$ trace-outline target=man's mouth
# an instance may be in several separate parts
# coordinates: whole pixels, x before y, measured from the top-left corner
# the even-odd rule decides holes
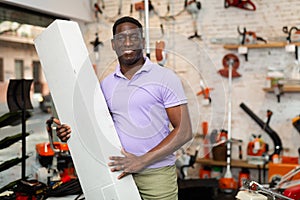
[[[130,54],[134,52],[133,50],[127,50],[123,51],[123,54]]]

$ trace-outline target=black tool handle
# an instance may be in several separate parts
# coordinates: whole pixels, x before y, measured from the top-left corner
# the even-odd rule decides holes
[[[264,122],[256,115],[243,103],[241,103],[240,106],[259,126],[270,136],[274,144],[274,151],[270,157],[271,159],[272,157],[272,155],[276,154],[280,155],[280,153],[282,150],[282,144],[281,140],[276,132],[272,129],[271,128],[268,124],[270,122],[266,123]]]

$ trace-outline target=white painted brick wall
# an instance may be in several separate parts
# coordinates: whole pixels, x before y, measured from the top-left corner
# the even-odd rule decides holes
[[[228,79],[220,77],[217,72],[222,67],[222,59],[228,52],[238,55],[236,51],[225,50],[222,45],[209,43],[211,38],[238,37],[237,26],[246,27],[248,31],[254,31],[263,38],[286,37],[282,30],[282,26],[300,26],[300,0],[253,0],[257,10],[253,12],[240,9],[234,7],[224,8],[224,1],[218,0],[201,0],[202,6],[197,22],[198,33],[202,35],[203,41],[195,39],[188,41],[187,37],[194,34],[191,15],[186,12],[176,17],[176,21],[159,19],[156,15],[150,14],[150,33],[151,59],[155,60],[154,50],[155,41],[162,39],[167,42],[168,60],[167,66],[175,70],[182,79],[189,99],[189,106],[192,119],[194,133],[201,133],[201,122],[205,120],[209,122],[211,129],[227,129],[227,101]],[[268,66],[283,67],[295,61],[295,55],[285,52],[284,48],[271,48],[267,49],[249,49],[248,62],[246,62],[243,55],[239,55],[240,65],[238,71],[243,76],[233,80],[232,97],[232,137],[244,140],[243,149],[245,159],[246,156],[246,148],[251,134],[262,134],[263,139],[269,144],[272,153],[273,143],[270,138],[239,106],[243,101],[256,114],[262,119],[266,121],[266,112],[269,108],[273,113],[270,125],[279,135],[283,143],[283,147],[288,149],[283,155],[290,156],[298,156],[297,150],[300,145],[299,141],[300,135],[292,125],[291,119],[300,113],[300,93],[286,93],[281,98],[281,102],[277,103],[275,95],[271,93],[265,93],[262,89],[265,85],[265,78]],[[116,60],[114,54],[111,50],[110,43],[112,22],[105,20],[102,15],[97,23],[91,23],[84,27],[86,40],[91,41],[94,37],[94,33],[98,30],[100,38],[106,44],[100,50],[100,61],[97,62],[99,79],[103,77],[103,71],[107,72],[112,70]],[[183,7],[184,0],[152,0],[153,5],[160,15],[166,15],[166,5],[170,2],[171,13],[178,13]],[[201,105],[202,97],[194,95],[200,90],[199,79],[202,77],[209,87],[215,88],[211,91],[212,103],[209,107]],[[113,5],[112,1],[106,1],[112,6],[104,12],[109,16],[115,16],[117,3]],[[130,0],[123,0],[122,15],[129,15],[129,8]],[[162,22],[166,35],[161,36],[159,26]],[[234,145],[232,158],[238,158],[237,149]],[[139,12],[133,11],[132,16],[139,18]]]
[[[209,121],[211,129],[227,128],[226,119],[227,79],[222,78],[215,72],[222,67],[221,60],[225,54],[238,52],[223,49],[221,45],[211,44],[210,39],[216,37],[237,37],[237,26],[245,27],[249,30],[256,31],[259,36],[266,38],[285,37],[281,26],[300,26],[300,17],[298,13],[300,6],[300,2],[296,0],[284,1],[277,0],[267,1],[254,1],[257,7],[255,12],[247,11],[231,7],[225,10],[223,1],[218,0],[201,0],[202,6],[197,22],[199,33],[203,36],[203,41],[195,40],[187,40],[187,37],[193,34],[192,17],[187,12],[175,17],[177,20],[164,20],[151,13],[150,18],[151,58],[155,59],[154,51],[155,40],[165,40],[167,44],[167,49],[169,56],[167,67],[174,69],[183,80],[189,100],[190,111],[192,116],[194,133],[201,132],[200,124],[204,120]],[[232,131],[233,137],[245,140],[244,153],[248,139],[249,133],[263,133],[264,139],[273,145],[268,136],[238,107],[241,102],[245,102],[260,118],[265,118],[265,112],[268,108],[274,112],[271,123],[271,127],[280,134],[284,147],[291,149],[285,155],[297,156],[297,149],[299,145],[299,134],[291,124],[291,119],[299,113],[299,93],[291,94],[287,93],[282,96],[281,103],[277,103],[274,95],[261,91],[265,84],[265,77],[268,66],[275,66],[284,67],[293,62],[295,58],[293,54],[285,52],[284,48],[272,49],[250,49],[248,56],[249,62],[245,61],[244,56],[239,56],[241,64],[238,70],[242,77],[233,81],[233,106]],[[118,1],[110,1],[106,0],[104,13],[106,17],[100,16],[98,22],[81,24],[84,36],[93,59],[92,47],[90,43],[94,38],[96,32],[99,33],[100,40],[104,42],[104,47],[100,48],[100,60],[97,64],[99,78],[103,77],[103,70],[108,69],[107,73],[112,70],[116,62],[116,58],[110,47],[112,21],[117,19]],[[153,0],[154,9],[162,16],[166,14],[167,3],[170,3],[170,13],[175,14],[181,11],[183,7],[183,0]],[[208,107],[201,105],[202,97],[194,95],[200,90],[199,81],[202,77],[209,87],[213,87],[212,95],[213,101],[212,105]],[[131,0],[122,0],[122,15],[129,15]],[[159,27],[162,23],[166,34],[162,36]],[[139,12],[133,11],[132,16],[139,18]]]

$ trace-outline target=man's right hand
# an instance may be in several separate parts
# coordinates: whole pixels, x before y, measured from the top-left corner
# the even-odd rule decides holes
[[[56,133],[58,137],[61,141],[66,142],[67,142],[71,135],[71,127],[69,125],[65,124],[61,124],[60,120],[59,120],[55,118],[54,117],[53,121],[56,125],[57,123]]]

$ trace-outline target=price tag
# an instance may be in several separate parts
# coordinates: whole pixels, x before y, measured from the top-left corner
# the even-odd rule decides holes
[[[293,44],[289,44],[285,46],[286,53],[287,52],[295,52],[296,46]]]
[[[247,54],[248,52],[248,48],[245,46],[240,46],[238,49],[238,53],[241,54]]]

